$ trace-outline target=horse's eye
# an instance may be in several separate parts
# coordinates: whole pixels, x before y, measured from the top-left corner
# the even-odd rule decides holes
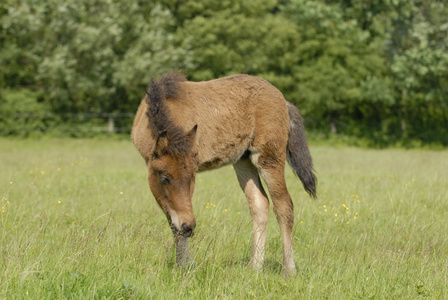
[[[161,176],[160,179],[163,184],[168,184],[170,183],[170,179],[166,176]]]

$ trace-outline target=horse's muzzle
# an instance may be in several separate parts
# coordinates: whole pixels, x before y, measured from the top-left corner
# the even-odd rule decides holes
[[[194,229],[196,225],[190,226],[188,225],[184,222],[185,223],[182,223],[180,231],[173,223],[171,226],[172,231],[175,236],[177,236],[192,237],[194,234]]]
[[[191,227],[185,223],[182,223],[181,228],[181,232],[180,232],[182,236],[188,237],[192,237],[194,234],[194,229],[195,225],[192,227]]]

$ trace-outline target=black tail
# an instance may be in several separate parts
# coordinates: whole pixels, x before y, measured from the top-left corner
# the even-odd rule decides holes
[[[295,174],[300,178],[304,188],[313,198],[317,198],[316,185],[317,187],[317,180],[314,172],[311,155],[307,144],[303,122],[303,120],[298,109],[292,104],[288,102],[287,103],[290,120],[290,129],[287,147],[287,160],[293,169]]]

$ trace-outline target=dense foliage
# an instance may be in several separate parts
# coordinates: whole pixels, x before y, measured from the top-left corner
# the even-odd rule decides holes
[[[290,101],[300,107],[307,120],[308,127],[321,132],[334,132],[363,137],[382,143],[415,140],[448,144],[446,129],[448,122],[448,0],[386,0],[376,1],[354,0],[223,0],[165,0],[151,1],[93,0],[40,1],[32,0],[5,0],[0,5],[0,134],[14,134],[11,117],[20,114],[42,115],[42,118],[21,120],[43,130],[59,121],[47,118],[49,114],[88,112],[93,113],[131,112],[135,111],[150,78],[170,70],[181,70],[190,80],[206,80],[236,73],[245,73],[263,77],[278,87]]]

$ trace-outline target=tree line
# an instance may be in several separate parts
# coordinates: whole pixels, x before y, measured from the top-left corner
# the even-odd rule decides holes
[[[95,113],[135,112],[150,79],[171,70],[178,70],[194,81],[207,80],[237,73],[244,73],[259,76],[269,81],[281,90],[287,99],[299,107],[306,119],[308,129],[326,134],[330,132],[362,137],[382,143],[410,140],[448,144],[448,25],[448,0],[226,0],[141,0],[135,1],[113,0],[5,0],[0,6],[0,134],[17,134],[11,126],[11,116],[19,114],[42,116],[38,121],[23,121],[44,129],[65,120],[48,121],[43,117],[51,114],[88,112]]]

